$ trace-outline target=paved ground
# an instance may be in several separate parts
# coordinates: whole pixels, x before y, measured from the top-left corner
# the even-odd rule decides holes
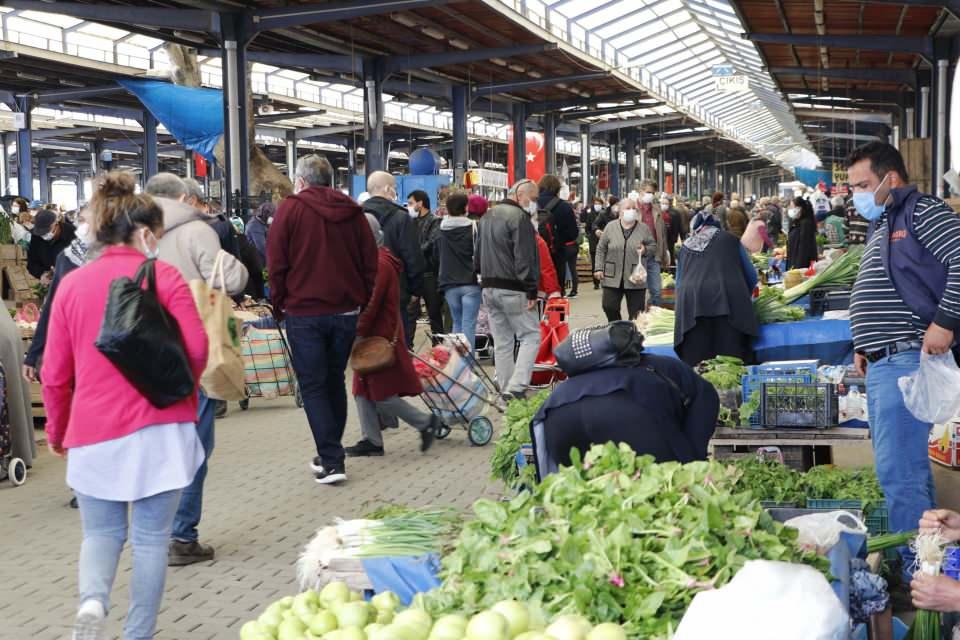
[[[316,486],[306,464],[314,454],[305,417],[290,398],[271,401],[252,400],[250,411],[240,412],[233,403],[229,417],[217,422],[216,447],[207,482],[201,538],[216,547],[217,559],[209,564],[170,569],[156,639],[162,640],[236,639],[239,627],[264,604],[295,591],[293,565],[300,550],[316,530],[336,517],[358,517],[389,501],[412,505],[449,505],[464,507],[482,495],[498,496],[502,487],[488,479],[488,463],[491,447],[472,447],[461,429],[423,455],[417,451],[418,435],[406,426],[386,434],[386,457],[348,460],[349,482],[341,487]],[[64,483],[64,464],[43,450],[23,487],[13,489],[6,481],[0,485],[0,640],[65,640],[76,607],[76,561],[80,539],[79,513],[66,507],[69,495]],[[128,547],[115,587],[111,631],[117,636],[126,606],[130,571]],[[574,302],[574,326],[597,324],[601,317],[598,294],[591,291]],[[360,437],[353,402],[344,441],[351,444]]]

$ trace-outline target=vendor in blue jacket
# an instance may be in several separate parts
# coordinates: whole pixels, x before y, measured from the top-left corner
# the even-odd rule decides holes
[[[686,462],[706,459],[708,443],[716,427],[720,401],[715,389],[689,366],[677,359],[643,352],[643,337],[632,322],[620,321],[601,328],[577,330],[556,350],[558,365],[571,377],[556,387],[533,420],[532,433],[539,476],[555,471],[559,465],[569,465],[571,448],[585,453],[592,445],[610,442],[627,444],[639,454],[650,454],[659,462],[673,461]]]

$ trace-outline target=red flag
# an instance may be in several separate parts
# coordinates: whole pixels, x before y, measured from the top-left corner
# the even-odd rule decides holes
[[[198,154],[194,153],[193,157],[194,161],[194,173],[195,177],[201,178],[207,176],[207,163],[204,157]]]
[[[527,132],[525,148],[526,156],[526,178],[537,181],[545,174],[544,134],[537,132]],[[511,185],[516,181],[514,169],[514,145],[511,128],[508,132],[508,180]]]

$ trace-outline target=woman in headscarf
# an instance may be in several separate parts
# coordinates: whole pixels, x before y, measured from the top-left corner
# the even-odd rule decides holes
[[[272,202],[264,202],[259,208],[255,216],[251,217],[246,226],[245,231],[245,235],[247,239],[253,246],[256,250],[262,265],[267,264],[266,259],[266,241],[268,228],[276,211],[276,205]]]
[[[757,282],[757,275],[749,256],[737,238],[722,229],[712,214],[701,212],[696,215],[691,225],[691,234],[684,243],[679,254],[676,277],[675,351],[682,360],[691,366],[720,355],[739,357],[745,361],[752,360],[752,339],[758,335],[758,323],[754,313],[751,298]]]
[[[787,214],[790,221],[788,235],[788,252],[787,257],[791,269],[806,269],[811,263],[817,261],[818,251],[816,239],[817,231],[817,225],[812,205],[809,201],[801,196],[796,196],[790,204]]]

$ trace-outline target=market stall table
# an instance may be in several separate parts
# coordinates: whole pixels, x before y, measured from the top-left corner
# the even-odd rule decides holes
[[[784,456],[784,461],[790,466],[804,470],[815,464],[828,463],[832,460],[815,460],[815,448],[858,445],[870,440],[869,429],[838,427],[823,429],[757,429],[718,427],[709,443],[714,458],[719,460],[735,457],[741,453],[749,454],[761,447],[778,447]],[[736,451],[739,446],[744,451]]]

